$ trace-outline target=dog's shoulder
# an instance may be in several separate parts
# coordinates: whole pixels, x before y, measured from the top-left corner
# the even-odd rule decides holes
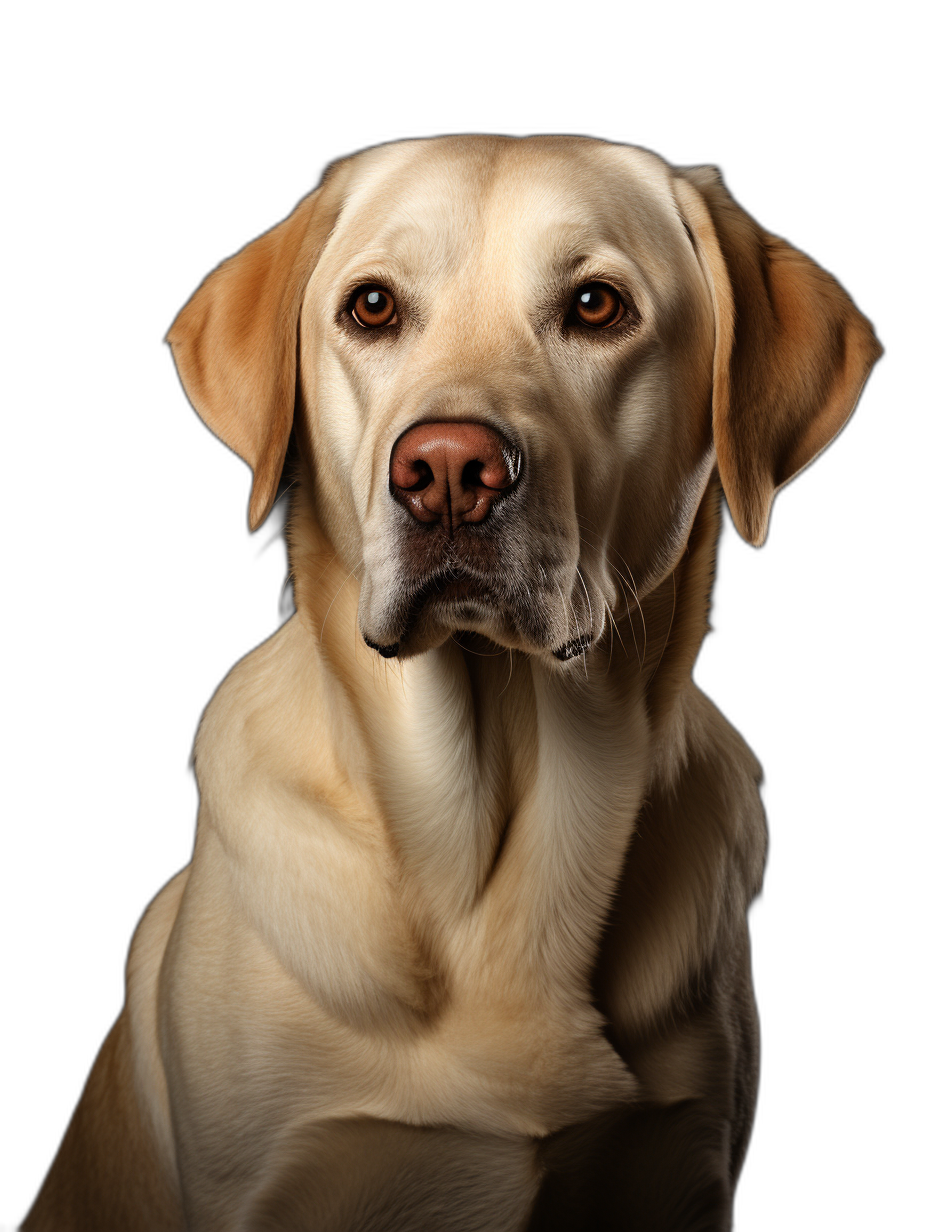
[[[760,762],[741,734],[692,681],[680,698],[680,731],[674,764],[653,776],[639,825],[638,840],[629,858],[660,860],[667,873],[675,862],[694,869],[702,897],[702,916],[713,919],[723,905],[741,915],[760,889],[766,855],[767,827],[760,791],[763,775]]]
[[[763,774],[760,762],[741,734],[707,695],[690,679],[675,698],[672,712],[664,717],[656,732],[648,794],[648,810],[678,807],[690,813],[708,812],[734,844],[754,844],[759,832],[766,834],[759,794]]]
[[[267,640],[241,659],[225,677],[205,710],[195,742],[194,763],[202,801],[213,817],[235,815],[234,804],[246,798],[266,800],[280,791],[304,802],[323,801],[349,820],[357,810],[356,798],[365,779],[364,748],[352,727],[352,711],[342,688],[326,669],[317,641],[297,614]]]
[[[307,641],[301,634],[299,618],[293,617],[270,637],[239,660],[225,676],[205,708],[195,741],[194,760],[201,789],[204,773],[208,776],[214,763],[221,764],[223,774],[239,775],[260,768],[263,754],[279,745],[282,732],[292,725],[294,717],[305,718],[305,692],[311,686],[312,666],[311,657],[305,653]]]
[[[766,821],[759,793],[761,770],[758,761],[740,734],[694,684],[681,700],[674,764],[653,776],[625,863],[605,938],[601,961],[603,996],[611,1018],[637,1030],[665,1019],[712,959],[723,939],[745,930],[745,910],[760,889],[766,852]]]

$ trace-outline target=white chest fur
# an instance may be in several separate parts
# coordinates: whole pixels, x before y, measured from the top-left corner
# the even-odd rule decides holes
[[[334,676],[312,653],[296,619],[235,669],[209,708],[198,743],[197,764],[203,798],[201,856],[224,864],[231,886],[228,900],[307,995],[315,1049],[344,1079],[327,1084],[326,1115],[366,1113],[394,1119],[542,1133],[631,1094],[635,1083],[601,1034],[601,1021],[590,1003],[588,981],[602,924],[644,792],[647,730],[641,696],[619,693],[603,668],[561,676],[523,660],[511,668],[508,656],[466,667],[458,647],[446,647],[396,669],[374,664],[375,680]]]

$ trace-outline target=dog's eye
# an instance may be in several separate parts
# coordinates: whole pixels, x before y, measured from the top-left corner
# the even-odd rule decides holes
[[[615,289],[604,282],[591,282],[580,287],[573,304],[573,312],[576,318],[585,325],[597,328],[609,326],[620,320],[626,311],[624,303]]]
[[[373,285],[366,285],[357,291],[351,300],[351,314],[356,322],[366,328],[376,328],[394,323],[396,319],[396,309],[393,297],[385,288]]]

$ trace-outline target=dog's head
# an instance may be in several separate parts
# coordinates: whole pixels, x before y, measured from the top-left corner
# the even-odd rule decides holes
[[[746,540],[763,543],[773,496],[842,428],[881,349],[870,326],[836,282],[805,256],[763,230],[733,201],[712,169],[674,169],[649,152],[587,139],[455,137],[377,147],[336,164],[290,217],[211,273],[181,312],[168,335],[182,380],[199,415],[253,468],[250,525],[260,525],[275,499],[291,433],[295,434],[319,524],[344,563],[360,580],[359,625],[365,641],[386,656],[417,653],[464,629],[554,661],[570,659],[602,636],[608,616],[658,585],[680,558],[713,468],[717,466],[733,519]]]

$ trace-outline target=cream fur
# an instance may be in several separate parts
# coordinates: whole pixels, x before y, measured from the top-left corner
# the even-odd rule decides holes
[[[193,860],[147,909],[131,947],[125,1012],[99,1061],[119,1071],[123,1101],[94,1078],[26,1229],[81,1227],[81,1210],[96,1209],[100,1228],[426,1227],[441,1208],[448,1228],[524,1227],[544,1172],[530,1142],[612,1110],[704,1099],[730,1128],[732,1184],[750,1128],[753,1020],[744,912],[760,884],[766,840],[755,757],[689,678],[706,625],[720,493],[715,460],[724,453],[724,488],[754,537],[784,476],[757,451],[743,470],[749,408],[734,404],[746,346],[758,373],[779,358],[738,333],[740,281],[729,273],[737,244],[767,244],[751,219],[733,239],[721,184],[678,172],[647,152],[580,139],[451,138],[376,148],[337,165],[292,216],[207,279],[170,331],[180,373],[199,412],[253,467],[252,521],[267,513],[291,438],[298,458],[288,532],[297,614],[231,671],[208,706],[195,745],[201,805]],[[500,603],[476,602],[463,626],[437,602],[407,632],[397,625],[406,580],[402,516],[385,483],[392,443],[408,424],[432,416],[504,422],[525,444],[529,465],[523,519],[499,550]],[[558,326],[557,294],[592,278],[608,278],[635,300],[636,327],[611,339],[571,336]],[[345,328],[341,304],[356,279],[390,285],[409,320],[392,342],[363,338]],[[876,353],[868,326],[845,298],[826,309],[853,323],[853,356],[834,378],[828,433],[840,426]],[[142,1215],[114,1181],[130,1125]],[[592,648],[564,664],[551,651],[582,631]],[[378,659],[362,639],[403,640],[399,658]],[[809,424],[818,412],[796,394],[789,413]],[[97,1151],[109,1160],[94,1191]]]

